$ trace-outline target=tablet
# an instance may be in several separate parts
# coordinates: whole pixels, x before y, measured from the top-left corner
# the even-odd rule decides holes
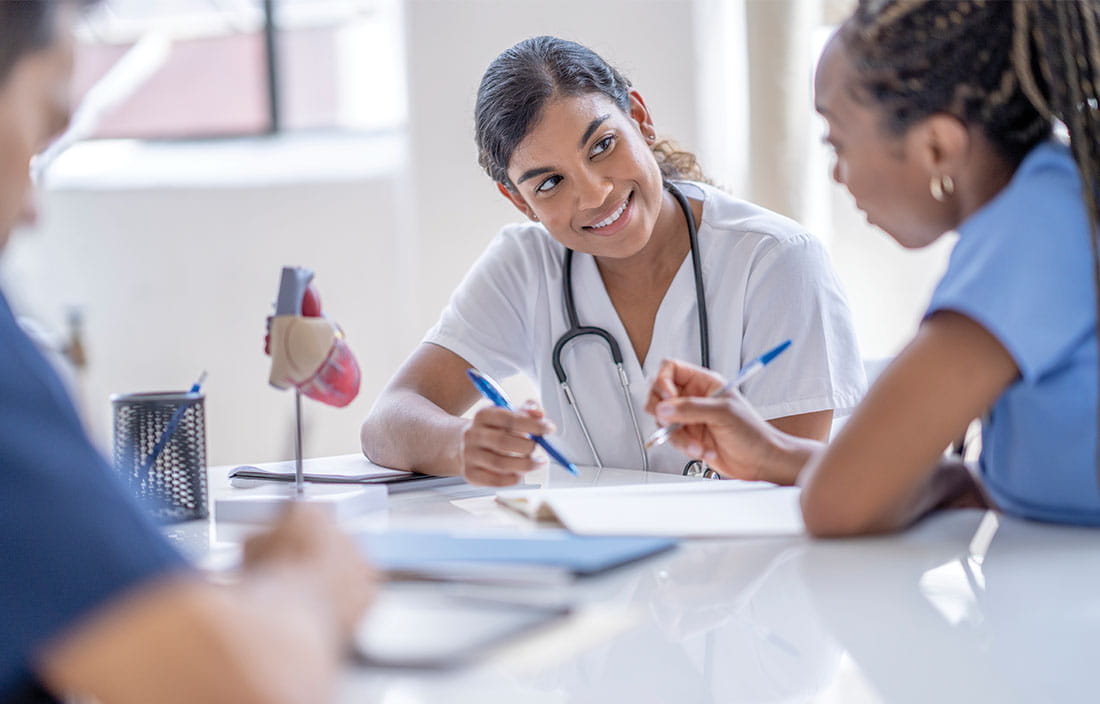
[[[353,654],[362,663],[377,667],[432,669],[447,669],[471,665],[512,640],[546,626],[569,614],[570,608],[563,606],[534,605],[420,589],[386,589],[381,592],[357,630],[353,642]]]

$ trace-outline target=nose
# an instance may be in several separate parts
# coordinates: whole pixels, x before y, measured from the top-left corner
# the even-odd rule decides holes
[[[614,184],[610,178],[606,178],[592,169],[583,169],[580,174],[575,178],[578,206],[580,210],[588,210],[597,209],[604,205],[608,197],[614,189]]]
[[[834,157],[834,159],[831,176],[833,180],[839,184],[845,185],[846,175],[846,170],[842,164],[842,160],[838,157]]]

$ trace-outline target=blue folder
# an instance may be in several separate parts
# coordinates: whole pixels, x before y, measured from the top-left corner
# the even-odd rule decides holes
[[[477,536],[430,532],[399,532],[365,533],[359,536],[360,544],[372,563],[381,569],[392,571],[420,571],[472,565],[499,566],[507,565],[558,568],[579,576],[590,575],[666,551],[674,547],[677,541],[665,538],[601,537],[578,536],[565,531],[542,531],[512,536]]]

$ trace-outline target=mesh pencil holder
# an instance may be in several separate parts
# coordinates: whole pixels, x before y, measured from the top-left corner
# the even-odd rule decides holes
[[[204,398],[201,392],[118,393],[111,396],[113,415],[113,460],[122,480],[158,521],[173,522],[206,518],[208,514],[206,464]]]

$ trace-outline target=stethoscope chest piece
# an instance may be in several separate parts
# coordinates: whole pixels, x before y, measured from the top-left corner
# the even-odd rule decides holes
[[[690,460],[684,467],[683,472],[683,476],[710,479],[721,479],[720,475],[714,470],[710,468],[703,460]]]

